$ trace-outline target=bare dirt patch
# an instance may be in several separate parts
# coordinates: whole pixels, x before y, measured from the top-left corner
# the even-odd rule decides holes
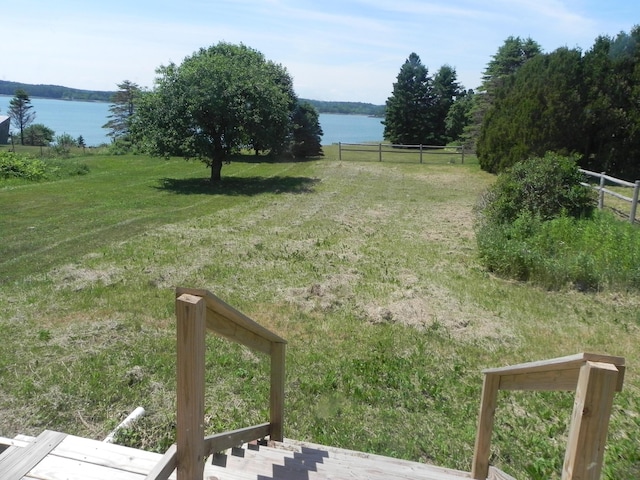
[[[86,267],[76,264],[68,264],[52,270],[47,276],[56,284],[56,289],[70,289],[74,291],[79,291],[90,287],[95,284],[100,283],[104,285],[110,285],[117,282],[120,278],[121,270],[114,266],[106,266],[102,268],[92,268]]]

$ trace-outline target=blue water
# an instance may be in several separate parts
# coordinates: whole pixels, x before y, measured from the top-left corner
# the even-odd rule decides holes
[[[97,146],[111,141],[107,136],[108,130],[101,127],[108,121],[109,109],[109,103],[68,101],[37,98],[31,98],[31,104],[36,115],[34,123],[43,124],[54,131],[55,135],[68,134],[75,138],[82,135],[87,146]],[[340,142],[346,143],[373,142],[382,141],[383,135],[383,127],[381,119],[358,115],[320,114],[319,119],[323,131],[322,144],[327,145]],[[8,115],[9,103],[12,97],[0,95],[0,115]]]

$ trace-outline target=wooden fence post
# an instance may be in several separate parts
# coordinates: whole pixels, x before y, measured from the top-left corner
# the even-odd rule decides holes
[[[379,143],[379,161],[382,162],[382,143]]]
[[[339,148],[339,161],[342,161],[342,143],[340,142],[338,142]]]
[[[270,439],[276,441],[282,442],[284,437],[283,432],[284,411],[285,379],[285,343],[272,342],[271,347],[271,375],[270,398]]]
[[[498,375],[489,374],[485,374],[483,382],[483,386],[474,453],[472,467],[471,478],[484,480],[488,477],[491,438],[495,415],[500,378]]]
[[[461,164],[464,164],[465,154],[465,148],[463,143],[462,147],[461,156]]]
[[[206,302],[204,298],[187,294],[183,294],[176,299],[177,335],[177,428],[176,436],[177,452],[177,480],[202,480],[204,468],[204,405],[206,311]]]
[[[632,224],[636,221],[635,220],[637,209],[640,193],[640,180],[636,180],[634,190],[632,202],[631,206],[631,210],[629,219]]]
[[[601,172],[599,190],[598,208],[601,210],[604,208],[604,196],[605,178],[606,172]]]
[[[607,432],[618,375],[618,370],[613,364],[587,361],[580,369],[576,393],[562,475],[563,480],[577,479],[584,480],[596,480],[600,478]]]

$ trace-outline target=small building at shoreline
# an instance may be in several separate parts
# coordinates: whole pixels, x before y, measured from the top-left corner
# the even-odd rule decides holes
[[[8,116],[0,115],[0,145],[4,145],[8,144],[9,139],[10,117]]]

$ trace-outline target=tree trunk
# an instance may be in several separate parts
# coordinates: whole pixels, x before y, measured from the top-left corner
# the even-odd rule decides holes
[[[217,157],[212,160],[211,166],[211,177],[210,179],[211,183],[219,183],[221,180],[221,171],[223,163],[222,158]]]

